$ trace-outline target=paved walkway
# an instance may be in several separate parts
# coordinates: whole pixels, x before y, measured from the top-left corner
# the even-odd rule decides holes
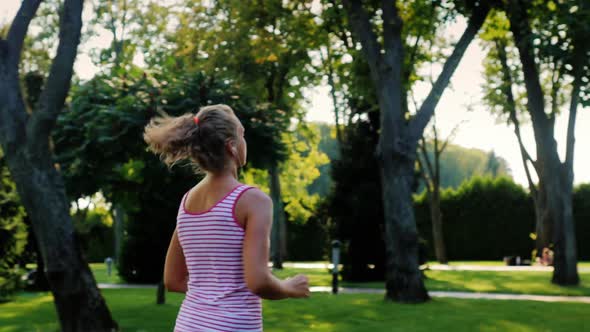
[[[429,291],[429,294],[433,297],[453,298],[464,299],[481,299],[504,300],[518,300],[548,302],[573,302],[590,304],[590,296],[553,296],[543,295],[521,294],[484,293],[468,292]],[[154,289],[158,286],[154,284],[113,284],[99,283],[98,287],[102,289]],[[339,293],[348,294],[384,294],[385,289],[367,288],[339,288]],[[325,286],[311,286],[310,291],[314,293],[331,293],[333,288]]]
[[[473,265],[469,264],[461,265],[451,265],[433,264],[431,265],[425,265],[421,267],[432,270],[447,271],[520,271],[543,272],[548,272],[553,271],[553,267],[549,266],[515,266],[493,265]],[[327,262],[286,262],[282,265],[287,268],[310,269],[332,269],[333,265]],[[578,267],[578,272],[590,272],[590,267]],[[272,263],[269,263],[269,267],[272,267]]]
[[[590,304],[590,296],[553,296],[543,295],[521,294],[486,293],[466,292],[433,291],[429,291],[430,296],[435,297],[469,299],[481,299],[504,300],[522,300],[529,301],[552,302],[569,302],[586,303]],[[354,288],[339,288],[339,293],[350,294],[384,294],[386,290],[382,289]],[[313,292],[332,292],[332,287],[317,286],[310,289]]]
[[[479,265],[450,265],[434,264],[432,265],[428,265],[428,269],[432,270],[447,271],[521,271],[544,272],[550,272],[554,270],[552,266],[506,266],[499,265],[495,266]],[[578,267],[578,272],[590,272],[590,267]]]

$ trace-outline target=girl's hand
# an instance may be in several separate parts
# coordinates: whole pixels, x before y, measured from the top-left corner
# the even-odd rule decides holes
[[[293,277],[285,279],[283,283],[289,297],[294,298],[305,298],[309,297],[310,293],[308,281],[308,277],[304,275],[300,274]]]

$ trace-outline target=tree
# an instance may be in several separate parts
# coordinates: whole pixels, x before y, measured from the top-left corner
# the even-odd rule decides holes
[[[359,0],[343,0],[347,12],[351,29],[362,46],[364,56],[368,63],[380,111],[380,136],[376,153],[380,167],[383,190],[383,197],[385,224],[385,238],[387,254],[386,273],[386,299],[410,303],[423,302],[429,299],[419,271],[418,252],[418,237],[411,197],[417,146],[441,96],[467,47],[476,35],[489,11],[488,3],[467,1],[464,8],[470,11],[470,18],[466,29],[445,63],[441,72],[427,98],[413,116],[408,113],[406,83],[403,72],[410,72],[404,65],[404,42],[402,38],[403,23],[397,2],[383,2],[381,8],[381,24],[383,46],[379,41],[366,8]]]
[[[311,192],[310,187],[321,175],[320,169],[329,163],[328,156],[319,149],[320,131],[317,125],[300,123],[294,133],[282,133],[284,145],[289,152],[286,160],[280,166],[280,181],[284,188],[283,192],[284,210],[288,216],[289,223],[304,224],[312,217],[320,202],[320,194]],[[268,174],[267,170],[250,167],[243,175],[245,182],[257,185],[264,192],[269,193]],[[256,145],[251,147],[256,151]]]
[[[67,331],[111,331],[117,327],[97,287],[93,276],[80,251],[69,212],[69,202],[66,195],[61,175],[55,167],[50,146],[50,135],[57,117],[62,109],[68,93],[82,25],[82,0],[65,0],[60,19],[60,36],[56,54],[53,60],[50,71],[35,108],[29,111],[26,107],[21,89],[18,69],[24,40],[30,23],[40,4],[41,0],[24,0],[5,38],[0,40],[0,122],[2,126],[0,133],[0,142],[6,156],[7,165],[16,184],[20,198],[31,220],[45,265],[45,270],[53,295],[62,330]]]
[[[376,129],[379,118],[371,115],[368,120],[360,120],[343,128],[342,134],[346,139],[340,150],[340,158],[332,161],[332,175],[334,183],[334,187],[327,200],[327,211],[326,222],[331,225],[333,236],[342,242],[342,262],[343,266],[342,275],[345,280],[354,282],[373,281],[382,281],[385,274],[385,257],[383,203],[381,199],[375,199],[381,195],[381,188],[378,163],[373,156],[375,147],[379,136]]]
[[[501,9],[505,11],[521,68],[522,76],[515,76],[508,62],[511,56],[502,35],[496,39],[496,50],[503,81],[503,90],[507,95],[507,104],[517,132],[518,118],[514,115],[517,109],[524,108],[531,120],[535,137],[537,158],[533,161],[520,143],[526,171],[529,162],[533,166],[539,178],[538,191],[535,190],[538,231],[542,245],[548,240],[548,233],[552,233],[555,254],[553,282],[562,285],[579,284],[572,202],[573,183],[574,133],[578,105],[588,103],[589,49],[587,41],[590,36],[590,29],[587,24],[590,13],[587,2],[583,1],[535,3],[514,0],[509,2]],[[562,162],[558,153],[554,132],[555,119],[567,93],[570,94],[565,160]],[[518,83],[521,77],[527,97],[519,101],[511,94],[512,85]]]
[[[513,95],[513,85],[522,83],[522,70],[517,64],[517,54],[507,52],[507,48],[513,46],[508,36],[509,32],[509,23],[503,12],[496,12],[481,37],[491,44],[490,50],[484,62],[485,69],[484,100],[494,113],[498,113],[507,117],[509,123],[513,125],[516,138],[518,142],[522,161],[535,210],[536,227],[535,231],[536,247],[536,254],[539,258],[544,249],[552,246],[552,223],[547,210],[546,192],[544,182],[537,172],[536,162],[531,156],[524,144],[521,131],[521,117],[526,110],[521,100],[526,96]],[[539,179],[537,185],[533,180],[532,171]],[[558,101],[555,97],[553,109],[556,110],[558,106]],[[512,66],[508,66],[509,56]]]
[[[302,119],[302,110],[298,104],[302,97],[302,88],[315,80],[315,71],[310,70],[311,58],[308,51],[315,48],[315,24],[311,15],[309,1],[287,1],[271,0],[259,1],[256,6],[244,1],[226,0],[213,1],[210,6],[190,0],[192,11],[181,18],[190,26],[197,25],[196,30],[184,29],[179,34],[178,52],[193,54],[185,60],[177,61],[179,66],[192,66],[202,63],[216,79],[226,80],[240,86],[240,90],[245,94],[255,96],[258,107],[266,110],[281,132],[288,132],[291,119]],[[271,233],[271,257],[274,268],[282,268],[286,247],[286,222],[280,170],[286,155],[272,154],[268,160],[264,168],[268,170],[270,195],[274,202],[273,225]],[[204,27],[210,27],[209,31],[202,34]],[[203,18],[202,22],[193,18]],[[186,38],[187,34],[194,38]]]
[[[433,145],[432,154],[433,158],[431,159],[427,149],[426,141],[423,137],[420,147],[421,154],[417,159],[421,174],[424,180],[427,195],[429,202],[431,214],[432,231],[436,257],[439,263],[444,264],[448,264],[448,259],[444,242],[442,217],[441,206],[441,165],[440,160],[441,155],[445,150],[450,140],[454,135],[457,128],[456,126],[447,139],[441,142],[438,136],[438,131],[436,127],[436,122],[432,125],[433,135]]]
[[[77,88],[72,97],[71,107],[60,115],[54,137],[57,159],[64,174],[66,185],[72,199],[93,194],[100,191],[109,202],[116,202],[127,212],[126,233],[118,266],[121,276],[129,281],[151,283],[161,280],[166,249],[175,226],[176,215],[181,198],[200,177],[195,175],[192,168],[180,165],[169,170],[157,157],[145,149],[145,143],[138,138],[151,118],[162,111],[173,116],[194,112],[204,105],[220,103],[230,104],[244,125],[247,141],[251,143],[248,156],[252,166],[257,166],[269,156],[279,153],[280,146],[273,145],[274,137],[281,135],[264,109],[257,109],[251,97],[240,95],[236,89],[220,80],[214,80],[200,72],[177,73],[172,71],[150,73],[134,68],[124,76],[100,74]]]

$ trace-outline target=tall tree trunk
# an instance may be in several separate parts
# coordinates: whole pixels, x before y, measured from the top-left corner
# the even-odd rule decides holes
[[[514,126],[514,131],[518,142],[522,160],[534,206],[536,225],[535,229],[536,237],[536,256],[541,258],[544,248],[549,248],[552,241],[552,222],[547,209],[547,200],[545,187],[540,172],[541,168],[536,166],[537,162],[532,159],[523,142],[520,127],[520,122],[518,118],[516,104],[512,90],[513,79],[507,61],[506,45],[503,41],[498,39],[495,42],[499,58],[502,68],[503,79],[506,84],[503,85],[503,92],[506,96],[507,105],[510,120]],[[536,173],[538,178],[538,186],[535,186],[529,168],[529,162],[534,166],[533,169]]]
[[[34,241],[35,242],[34,246],[36,254],[36,259],[37,265],[34,283],[34,289],[37,291],[49,291],[50,289],[49,284],[47,278],[45,274],[45,265],[41,251],[39,249],[38,240],[35,234]]]
[[[405,303],[419,303],[428,300],[429,296],[424,285],[422,275],[419,268],[418,245],[418,236],[413,207],[411,184],[413,180],[414,163],[410,160],[395,160],[391,158],[383,158],[382,163],[382,176],[383,198],[385,216],[386,272],[386,298]]]
[[[21,200],[31,220],[45,267],[45,271],[54,299],[62,331],[66,332],[89,331],[112,331],[117,329],[117,324],[113,319],[98,289],[93,275],[83,257],[69,212],[70,208],[62,178],[54,164],[50,146],[50,134],[68,93],[79,42],[82,23],[82,0],[65,0],[60,18],[59,42],[49,75],[38,102],[36,109],[32,112],[27,112],[21,90],[18,69],[22,47],[29,25],[39,6],[41,0],[24,0],[10,28],[6,40],[0,39],[0,127],[0,143],[5,153],[8,167],[15,182]]]
[[[447,264],[448,262],[444,240],[442,221],[441,203],[440,194],[440,156],[444,151],[447,145],[448,141],[444,142],[441,148],[439,145],[439,140],[436,125],[433,127],[434,135],[433,148],[434,166],[431,161],[426,146],[426,142],[423,138],[419,148],[422,153],[422,158],[418,157],[417,160],[424,180],[428,201],[431,217],[433,241],[434,245],[435,253],[438,262],[442,264]]]
[[[448,260],[446,252],[446,248],[444,240],[442,220],[442,216],[440,204],[440,191],[437,185],[434,189],[430,197],[430,209],[432,224],[433,240],[434,242],[435,254],[438,262],[442,264],[448,264]]]
[[[123,241],[125,215],[123,207],[119,204],[115,203],[114,212],[114,236],[115,240],[114,247],[115,245],[114,252],[114,258],[118,265],[121,254],[121,249]]]
[[[547,184],[547,195],[549,210],[555,222],[553,230],[554,254],[554,273],[552,278],[552,282],[560,285],[575,285],[579,284],[579,276],[577,270],[577,263],[576,242],[573,215],[572,211],[573,192],[572,183],[567,181],[567,171],[560,161],[556,150],[552,160],[552,171],[548,174],[557,174],[557,178],[551,180],[546,178]]]
[[[547,196],[545,187],[542,181],[539,182],[535,195],[534,201],[536,224],[535,230],[536,232],[536,237],[535,246],[536,244],[537,257],[541,257],[544,248],[549,248],[553,241],[553,223],[550,217],[547,205]]]
[[[24,206],[31,218],[34,230],[38,236],[39,246],[45,267],[45,273],[51,289],[61,326],[61,330],[65,332],[84,331],[111,331],[117,328],[117,324],[113,320],[104,300],[97,287],[94,277],[83,256],[69,213],[69,206],[61,176],[50,164],[40,165],[33,165],[22,152],[17,155],[8,155],[9,166]]]
[[[579,284],[579,276],[577,270],[577,257],[575,228],[573,214],[573,189],[574,173],[573,169],[575,138],[575,128],[578,104],[579,105],[583,71],[587,57],[587,53],[589,48],[587,39],[582,36],[578,36],[574,41],[574,52],[573,61],[574,71],[568,121],[565,162],[561,165],[561,190],[559,198],[561,199],[563,210],[563,222],[555,227],[554,237],[555,243],[554,272],[552,282],[561,285],[575,285]],[[583,2],[582,8],[587,11],[588,4]]]
[[[273,200],[273,221],[271,233],[271,259],[273,263],[273,268],[278,269],[283,269],[283,261],[285,253],[285,242],[286,238],[285,225],[285,216],[283,206],[278,165],[274,163],[269,170],[271,199]]]

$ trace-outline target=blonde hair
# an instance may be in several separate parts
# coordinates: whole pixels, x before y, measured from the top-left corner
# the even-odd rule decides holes
[[[143,137],[150,150],[156,154],[170,167],[182,160],[189,160],[196,165],[197,170],[219,173],[226,168],[227,158],[225,147],[226,142],[231,139],[237,139],[236,135],[237,125],[233,110],[227,105],[219,104],[202,107],[197,113],[198,123],[195,122],[195,115],[191,113],[176,117],[172,117],[166,114],[162,116],[153,118],[145,128]]]

